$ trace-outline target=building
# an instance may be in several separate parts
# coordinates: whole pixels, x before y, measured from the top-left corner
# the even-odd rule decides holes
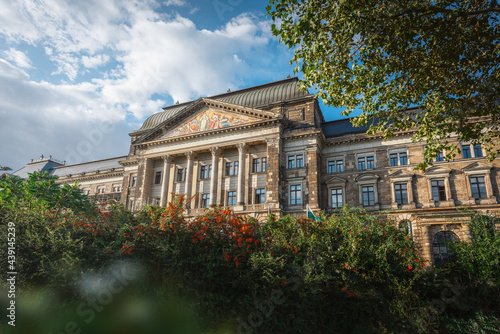
[[[485,214],[497,215],[500,210],[498,202],[500,178],[498,174],[500,159],[487,163],[480,145],[462,143],[463,156],[455,161],[444,161],[442,153],[425,172],[413,169],[424,160],[422,143],[411,143],[412,132],[402,132],[387,141],[366,134],[366,128],[354,128],[348,119],[326,123],[314,95],[299,89],[296,77],[284,80],[170,106],[149,117],[139,129],[131,133],[130,152],[125,156],[67,166],[47,159],[32,162],[14,174],[23,177],[29,170],[46,169],[66,183],[80,182],[84,192],[102,199],[118,199],[131,210],[149,204],[164,205],[170,201],[173,193],[195,196],[186,215],[196,215],[212,204],[231,207],[238,213],[249,215],[261,221],[265,220],[269,209],[278,216],[290,214],[296,216],[307,215],[307,206],[317,213],[320,209],[332,214],[345,204],[354,207],[362,207],[368,211],[379,211],[398,222],[422,247],[425,257],[437,264],[447,261],[448,252],[444,242],[455,238],[467,239],[468,231],[461,211],[466,208]]]

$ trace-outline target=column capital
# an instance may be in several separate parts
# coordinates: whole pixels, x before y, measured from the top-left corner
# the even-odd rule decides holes
[[[174,160],[174,156],[170,155],[162,155],[161,157],[164,161],[165,162],[170,163]]]
[[[279,142],[279,138],[277,137],[273,138],[265,138],[266,142],[267,142],[267,146],[274,146],[278,144]]]
[[[239,143],[237,144],[236,145],[236,146],[238,149],[240,153],[244,153],[248,149],[248,145],[245,143]]]
[[[212,146],[214,147],[210,147],[210,149],[209,149],[212,155],[212,156],[216,157],[220,156],[218,155],[223,151],[218,147]]]
[[[185,154],[188,159],[191,159],[196,158],[197,154],[193,151],[187,151]]]

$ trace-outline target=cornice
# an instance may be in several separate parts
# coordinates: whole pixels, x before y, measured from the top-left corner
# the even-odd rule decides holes
[[[87,181],[91,180],[108,178],[120,176],[123,176],[123,170],[107,173],[98,173],[94,172],[87,174],[83,174],[81,173],[76,176],[67,176],[59,178],[58,181],[61,183],[66,183],[80,181]]]
[[[200,132],[195,133],[182,136],[174,137],[147,142],[135,145],[136,147],[141,148],[145,148],[169,143],[186,141],[191,139],[209,136],[210,135],[214,135],[231,132],[247,129],[259,127],[268,127],[275,124],[279,124],[282,122],[282,118],[276,118],[274,119],[248,123],[240,125],[228,127],[227,128],[211,130]]]

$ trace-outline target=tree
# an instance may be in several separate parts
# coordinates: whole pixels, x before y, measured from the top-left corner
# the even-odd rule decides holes
[[[499,122],[500,112],[499,100],[500,76],[500,7],[497,0],[402,0],[398,1],[380,0],[348,1],[344,0],[271,0],[267,10],[274,21],[273,32],[287,46],[296,48],[291,63],[296,63],[295,72],[303,71],[305,86],[319,89],[318,95],[328,105],[346,108],[341,114],[348,116],[358,107],[362,114],[351,121],[356,126],[371,124],[368,134],[381,134],[385,140],[398,131],[415,130],[413,141],[427,141],[424,152],[427,158],[433,158],[443,149],[447,151],[446,158],[451,160],[460,150],[460,146],[452,137],[457,134],[459,140],[482,144],[489,153],[487,158],[493,160],[500,152],[497,142],[500,136]]]

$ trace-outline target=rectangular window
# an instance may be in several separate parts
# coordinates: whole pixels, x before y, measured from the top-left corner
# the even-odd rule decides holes
[[[296,168],[300,168],[304,167],[304,158],[303,154],[300,154],[296,155],[292,155],[288,157],[288,167],[289,169]]]
[[[390,154],[390,166],[397,166],[398,162],[398,154],[396,153],[392,153],[394,154]]]
[[[227,194],[227,206],[235,206],[236,204],[236,191],[229,191]]]
[[[129,202],[129,210],[134,211],[135,207],[135,200],[131,199]]]
[[[435,159],[437,162],[442,161],[444,161],[444,158],[443,151],[440,151],[437,155]]]
[[[262,160],[262,172],[266,172],[267,170],[267,157],[263,157]]]
[[[105,191],[105,186],[98,186],[97,189],[97,193],[99,194],[103,194]]]
[[[161,171],[157,171],[159,172],[156,172],[155,177],[155,184],[160,184],[161,182],[161,176],[162,172]]]
[[[186,171],[186,169],[184,168],[178,168],[177,173],[177,179],[176,177],[177,182],[181,182],[185,181]]]
[[[302,204],[302,196],[301,185],[291,185],[290,188],[290,205],[298,205]]]
[[[202,165],[200,169],[200,179],[207,179],[211,177],[212,165]]]
[[[201,204],[202,208],[207,208],[210,204],[210,194],[202,194],[202,202]]]
[[[367,157],[358,158],[358,170],[374,169],[374,156],[365,156]]]
[[[474,157],[481,157],[483,156],[482,151],[481,144],[476,144],[473,146],[474,152]]]
[[[261,169],[260,158],[255,158],[257,159],[253,159],[253,167],[252,169],[253,173],[257,173],[261,172]]]
[[[476,199],[486,198],[486,191],[484,177],[470,177],[470,181],[471,187],[472,196]]]
[[[374,157],[372,156],[368,156],[367,158],[366,156],[367,168],[368,169],[374,169]]]
[[[405,152],[401,152],[403,153],[399,153],[400,165],[406,165],[408,164],[407,153]]]
[[[343,172],[344,168],[343,160],[330,160],[332,161],[328,161],[328,173],[330,173]]]
[[[358,158],[358,170],[366,170],[365,158]]]
[[[265,188],[258,188],[260,189],[255,189],[255,199],[254,204],[261,204],[265,203]]]
[[[137,176],[132,176],[131,179],[131,187],[136,187],[137,183]]]
[[[296,155],[296,166],[297,168],[301,168],[304,167],[304,163],[303,156],[301,153],[300,155]]]
[[[399,153],[391,153],[389,156],[390,162],[390,166],[407,165],[408,163],[407,153],[405,152],[401,152]]]
[[[121,186],[119,185],[113,185],[112,189],[114,193],[115,192],[120,192],[121,190]]]
[[[434,201],[445,201],[446,199],[446,192],[444,182],[444,180],[433,180],[432,182],[431,180],[432,193],[432,197]]]
[[[462,154],[464,159],[469,158],[471,158],[471,152],[470,145],[462,145]]]
[[[372,186],[363,186],[362,189],[362,194],[363,206],[371,206],[375,205],[374,194],[374,187]]]
[[[226,176],[230,176],[237,175],[238,173],[238,161],[234,161],[236,162],[227,162],[226,165]]]
[[[336,189],[331,189],[331,199],[332,207],[335,208],[339,208],[343,206],[343,189],[341,188],[334,188]]]
[[[408,203],[407,188],[407,184],[405,183],[401,184],[396,184],[394,185],[395,197],[396,203],[400,205],[402,204],[406,204]]]

